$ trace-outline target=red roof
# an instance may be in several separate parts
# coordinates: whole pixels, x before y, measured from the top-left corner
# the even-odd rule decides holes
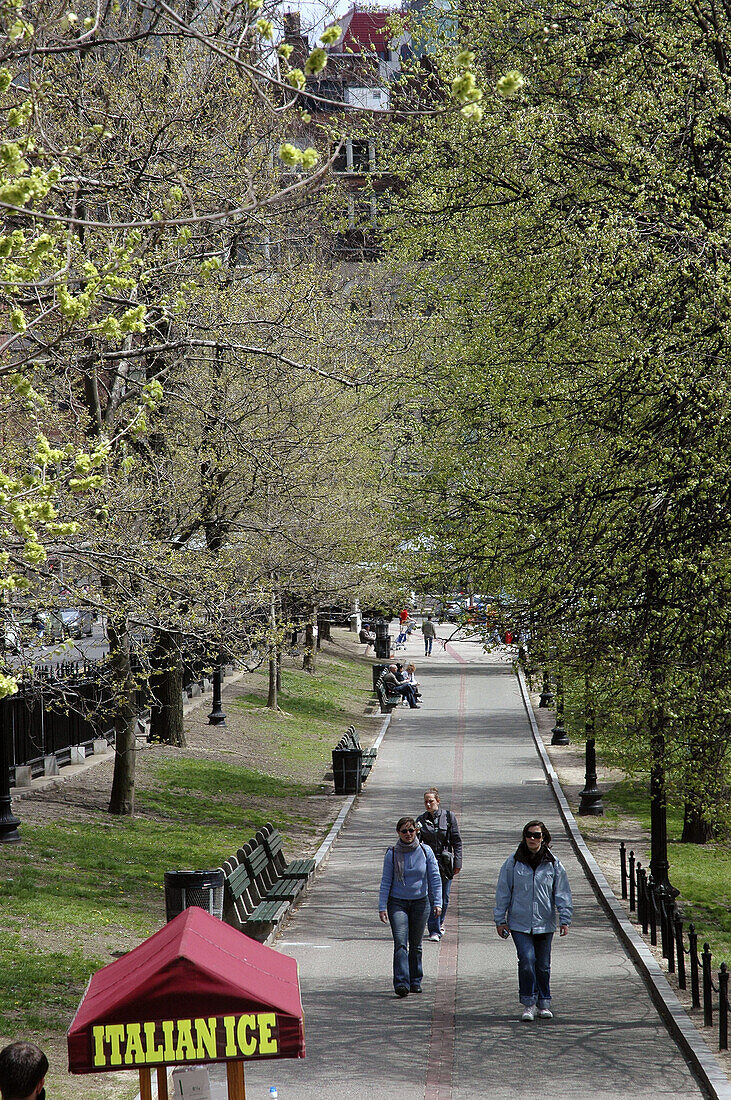
[[[343,35],[331,52],[341,53],[350,52],[357,53],[384,53],[389,50],[392,35],[387,26],[388,19],[401,13],[394,9],[388,10],[358,10],[355,4],[344,16],[337,20],[343,31]]]
[[[76,1074],[124,1068],[130,1063],[101,1064],[93,1057],[101,1025],[130,1024],[171,1021],[184,1017],[183,1023],[260,1013],[275,1014],[276,1053],[271,1052],[273,1044],[261,1044],[268,1052],[245,1053],[246,1057],[304,1057],[304,1029],[296,961],[248,937],[201,909],[191,906],[139,946],[93,975],[68,1032],[69,1071]],[[231,1051],[219,1051],[216,1056],[164,1059],[165,1064],[225,1061],[235,1056]],[[153,1029],[146,1038],[152,1046],[161,1045],[161,1032]],[[179,1049],[188,1049],[181,1038]],[[139,1027],[136,1041],[139,1048]]]

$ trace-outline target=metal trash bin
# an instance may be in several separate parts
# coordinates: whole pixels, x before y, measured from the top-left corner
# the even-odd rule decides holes
[[[375,693],[377,683],[384,671],[388,669],[389,665],[382,663],[377,663],[372,666],[373,690]]]
[[[389,633],[389,624],[384,618],[379,618],[375,624],[375,633],[376,637],[375,644],[375,654],[377,658],[382,660],[390,658],[391,648]]]
[[[337,748],[332,750],[332,756],[334,787],[336,795],[359,793],[362,787],[362,761],[363,753],[361,748],[349,748],[345,749]]]
[[[164,877],[166,908],[166,918],[168,922],[181,913],[184,909],[195,906],[203,909],[219,919],[223,919],[224,873],[222,869],[208,870],[166,872]]]

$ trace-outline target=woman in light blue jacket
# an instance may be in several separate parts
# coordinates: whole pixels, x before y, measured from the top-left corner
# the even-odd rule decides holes
[[[521,1020],[528,1022],[537,1018],[552,1019],[550,984],[551,943],[556,926],[555,914],[558,910],[560,936],[567,936],[574,908],[565,867],[550,852],[551,834],[542,821],[532,820],[525,825],[521,842],[514,854],[507,859],[501,868],[497,884],[494,917],[498,935],[505,939],[512,935],[518,957],[519,1000],[523,1006]]]
[[[390,922],[394,942],[393,979],[396,995],[402,997],[422,991],[422,939],[430,909],[438,919],[441,912],[442,898],[441,878],[436,858],[432,849],[419,842],[415,818],[403,816],[397,823],[398,842],[385,853],[379,896],[379,916],[383,923]]]

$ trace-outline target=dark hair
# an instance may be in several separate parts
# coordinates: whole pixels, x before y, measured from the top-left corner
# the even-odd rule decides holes
[[[414,817],[410,816],[405,816],[398,820],[396,828],[399,833],[405,824],[410,824],[414,826],[415,832],[418,828],[417,823]]]
[[[40,1083],[47,1073],[49,1066],[46,1056],[40,1048],[34,1044],[26,1042],[14,1042],[4,1048],[0,1053],[0,1090],[3,1100],[25,1100]]]
[[[536,826],[540,826],[543,836],[543,844],[547,847],[549,847],[551,843],[551,836],[550,832],[542,820],[531,820],[524,826],[522,834],[522,839],[525,840],[527,832]]]
[[[435,787],[430,787],[423,792],[424,799],[428,794],[433,794],[436,798],[437,802],[440,802],[439,790]]]

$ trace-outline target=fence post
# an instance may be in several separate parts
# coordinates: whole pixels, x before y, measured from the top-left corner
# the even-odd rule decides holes
[[[663,932],[663,938],[665,942],[663,954],[668,961],[668,973],[675,973],[674,929],[673,925],[674,913],[674,902],[663,893],[661,896],[661,913]]]
[[[648,880],[646,889],[647,901],[649,912],[650,936],[650,941],[652,946],[657,946],[657,912],[654,884],[651,874]]]
[[[10,781],[9,776],[12,763],[12,755],[11,740],[13,733],[10,721],[0,723],[0,843],[16,843],[22,840],[18,831],[19,819],[13,814],[10,790]],[[0,712],[0,720],[10,718],[10,711],[8,707],[4,707]]]
[[[712,1027],[713,1019],[712,990],[712,983],[711,964],[712,956],[708,942],[704,943],[702,955],[703,995],[704,1026]]]
[[[683,990],[687,989],[686,977],[685,954],[683,935],[683,922],[679,913],[676,908],[674,919],[674,924],[675,944],[677,959],[677,971],[679,988]]]
[[[721,965],[719,973],[719,1050],[728,1050],[728,1007],[729,973],[727,965],[724,961]]]
[[[698,936],[693,923],[689,924],[689,949],[691,972],[691,982],[692,1008],[700,1008],[700,989],[697,946]]]
[[[623,840],[619,845],[620,857],[621,883],[621,898],[626,900],[628,896],[627,885],[627,876],[626,847]]]
[[[634,912],[636,907],[635,900],[635,859],[634,852],[632,849],[629,854],[629,903],[630,911]]]
[[[636,903],[637,919],[641,924],[643,929],[643,933],[647,934],[647,903],[644,871],[639,860],[636,865]]]

